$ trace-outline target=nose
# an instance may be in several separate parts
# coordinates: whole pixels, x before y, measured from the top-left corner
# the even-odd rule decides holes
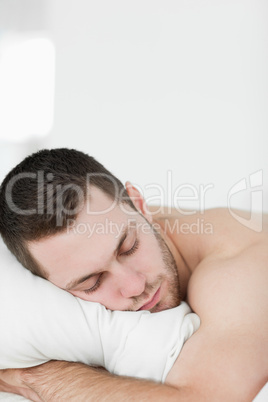
[[[145,276],[141,273],[130,267],[122,266],[117,266],[116,273],[114,270],[114,277],[118,287],[119,291],[124,298],[129,298],[141,295],[144,292],[146,284],[146,280]]]

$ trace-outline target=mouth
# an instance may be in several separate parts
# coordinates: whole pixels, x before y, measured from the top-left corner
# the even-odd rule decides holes
[[[159,287],[155,294],[153,296],[151,300],[145,304],[140,308],[136,311],[147,310],[148,310],[152,308],[159,302],[160,298],[160,288],[162,287]]]

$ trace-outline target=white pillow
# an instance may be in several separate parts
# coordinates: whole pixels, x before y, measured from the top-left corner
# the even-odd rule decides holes
[[[200,323],[197,315],[193,314],[186,303],[182,303],[179,307],[161,312],[152,314],[148,311],[132,312],[112,312],[99,304],[83,301],[62,290],[45,280],[33,275],[19,264],[0,239],[0,321],[1,325],[0,336],[0,368],[20,368],[38,365],[52,359],[56,360],[77,361],[92,365],[103,366],[112,373],[150,379],[163,382],[177,357],[184,343],[198,328]]]

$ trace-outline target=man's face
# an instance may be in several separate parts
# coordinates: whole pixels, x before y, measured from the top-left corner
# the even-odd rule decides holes
[[[95,189],[91,193],[90,203],[86,204],[75,221],[71,219],[66,231],[36,242],[29,242],[30,252],[49,275],[48,279],[57,286],[68,291],[75,296],[88,301],[97,302],[112,310],[128,310],[135,311],[145,309],[153,312],[160,311],[177,306],[180,302],[179,291],[179,280],[175,260],[161,236],[143,216],[125,204],[117,204],[112,207],[113,202],[100,190]]]

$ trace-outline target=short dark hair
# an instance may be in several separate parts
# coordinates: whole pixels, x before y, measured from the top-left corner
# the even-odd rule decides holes
[[[88,193],[88,183],[100,189],[113,200],[126,203],[135,209],[121,181],[118,179],[93,157],[74,149],[60,148],[51,150],[45,149],[37,152],[27,157],[8,173],[0,188],[0,232],[4,241],[9,249],[24,266],[34,274],[43,277],[47,277],[45,273],[31,254],[27,246],[27,242],[34,241],[65,231],[70,216],[75,219],[83,204]]]

